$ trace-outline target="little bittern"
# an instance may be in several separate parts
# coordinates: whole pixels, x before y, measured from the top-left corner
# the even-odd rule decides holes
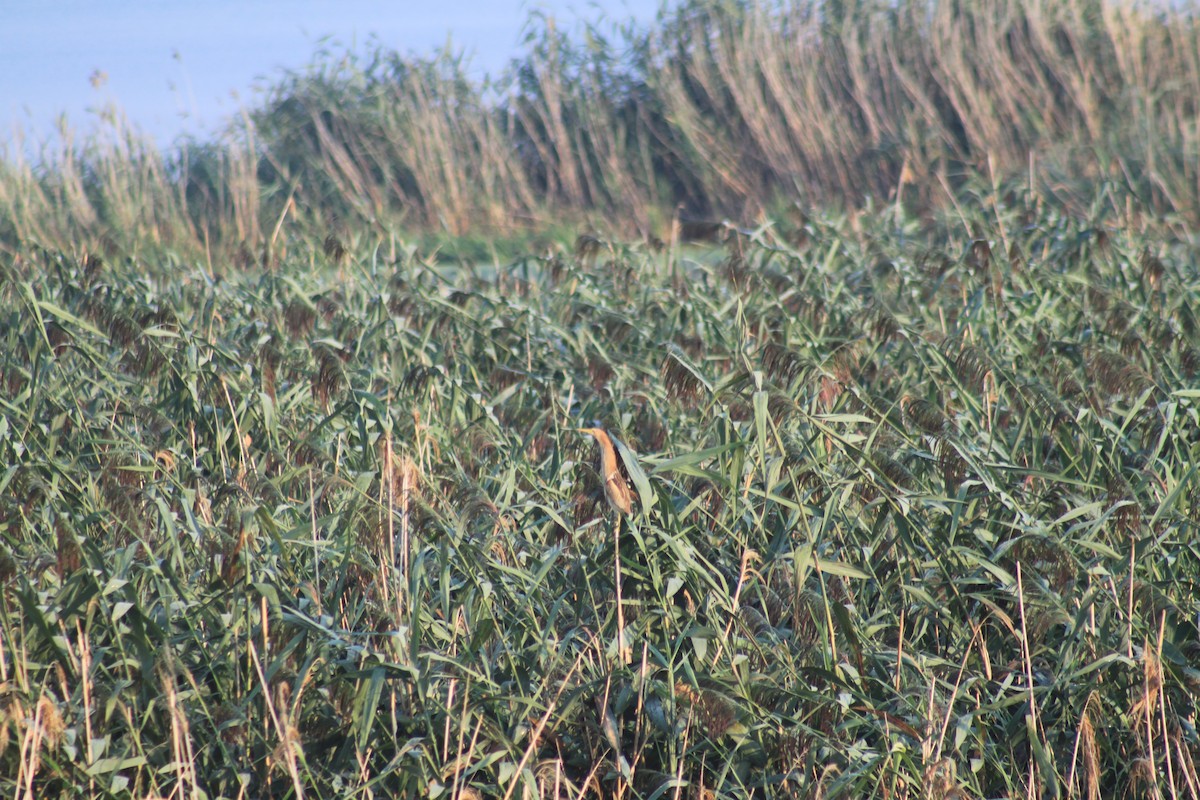
[[[622,663],[629,664],[632,660],[632,649],[627,637],[623,608],[621,572],[620,530],[622,525],[621,517],[630,517],[632,509],[632,498],[630,488],[619,470],[616,452],[612,440],[606,432],[599,428],[586,428],[579,432],[592,435],[600,446],[601,454],[601,472],[606,497],[609,503],[618,513],[618,518],[613,527],[614,557],[614,581],[617,621],[616,654]]]
[[[626,516],[631,514],[632,508],[631,501],[632,497],[630,489],[618,467],[617,454],[611,439],[602,428],[586,428],[579,432],[592,435],[600,446],[601,454],[601,473],[606,497],[610,505],[619,513]]]

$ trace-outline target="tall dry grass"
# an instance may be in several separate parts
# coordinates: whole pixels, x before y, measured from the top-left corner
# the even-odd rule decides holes
[[[217,143],[162,154],[117,122],[107,135],[79,143],[67,129],[34,165],[10,154],[0,169],[0,239],[74,243],[91,239],[154,238],[210,249],[215,243],[256,254],[292,199],[296,213],[372,225],[439,230],[452,235],[536,227],[556,221],[618,217],[647,232],[674,216],[748,218],[783,201],[852,206],[900,197],[914,214],[944,205],[959,185],[982,172],[990,180],[1019,175],[1084,207],[1102,183],[1149,212],[1200,219],[1200,31],[1193,8],[1100,0],[1000,0],[992,3],[693,0],[663,10],[651,27],[596,22],[565,29],[546,16],[531,16],[523,52],[502,75],[476,79],[461,56],[444,51],[422,59],[386,51],[318,55],[312,67],[286,75]]]
[[[258,158],[251,128],[243,128],[209,144],[186,143],[166,153],[138,131],[117,109],[109,108],[102,113],[102,123],[95,134],[82,140],[64,123],[57,136],[41,144],[34,155],[27,154],[24,141],[16,141],[0,161],[0,247],[12,248],[21,241],[50,248],[112,256],[150,245],[203,251],[212,240],[232,240],[254,244],[261,235],[259,218],[264,188],[258,180]]]

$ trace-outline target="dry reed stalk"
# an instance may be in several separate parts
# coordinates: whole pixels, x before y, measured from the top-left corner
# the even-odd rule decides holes
[[[287,716],[281,716],[281,712],[277,707],[275,695],[266,677],[253,637],[249,637],[247,641],[248,651],[262,690],[264,706],[267,712],[267,717],[264,721],[274,726],[278,740],[278,745],[271,758],[282,760],[292,781],[292,787],[296,797],[301,800],[305,797],[304,788],[299,771],[298,753],[303,753],[303,744],[290,712],[284,709]],[[264,653],[266,653],[267,643],[266,639],[267,617],[266,597],[262,601],[261,617],[263,621]]]

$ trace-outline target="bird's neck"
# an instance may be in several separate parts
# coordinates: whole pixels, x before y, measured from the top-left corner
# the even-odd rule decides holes
[[[616,455],[613,443],[607,435],[603,435],[601,442],[602,446],[601,451],[601,466],[606,479],[618,470],[617,465]]]

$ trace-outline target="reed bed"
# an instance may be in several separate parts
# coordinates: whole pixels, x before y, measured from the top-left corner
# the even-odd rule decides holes
[[[587,225],[631,239],[636,234],[668,239],[671,220],[769,219],[796,198],[811,206],[851,209],[900,201],[912,216],[934,216],[973,181],[1022,181],[1083,216],[1102,183],[1119,186],[1133,209],[1186,230],[1200,222],[1200,29],[1192,4],[1091,0],[1004,0],[982,3],[853,0],[690,0],[666,6],[647,27],[603,19],[564,26],[553,18],[532,14],[521,54],[500,74],[480,76],[459,52],[404,56],[385,48],[318,53],[309,67],[280,76],[215,142],[187,142],[160,152],[109,108],[99,134],[81,139],[68,126],[34,159],[20,158],[19,147],[0,160],[0,248],[32,240],[54,249],[118,252],[159,242],[216,260],[261,261],[278,219],[292,213],[355,230],[437,232],[452,237],[528,234],[555,225]]]
[[[504,261],[454,264],[391,236],[282,218],[266,265],[164,255],[83,256],[26,242],[0,261],[0,791],[14,797],[889,797],[893,798],[1199,796],[1196,735],[1200,406],[1200,283],[1194,246],[1146,230],[1108,203],[1079,218],[1015,186],[959,194],[957,214],[897,227],[891,214],[819,214],[725,234],[725,244],[654,247],[590,236]],[[627,447],[635,512],[617,538],[584,428],[600,425]],[[618,641],[613,563],[620,563],[626,638]]]

